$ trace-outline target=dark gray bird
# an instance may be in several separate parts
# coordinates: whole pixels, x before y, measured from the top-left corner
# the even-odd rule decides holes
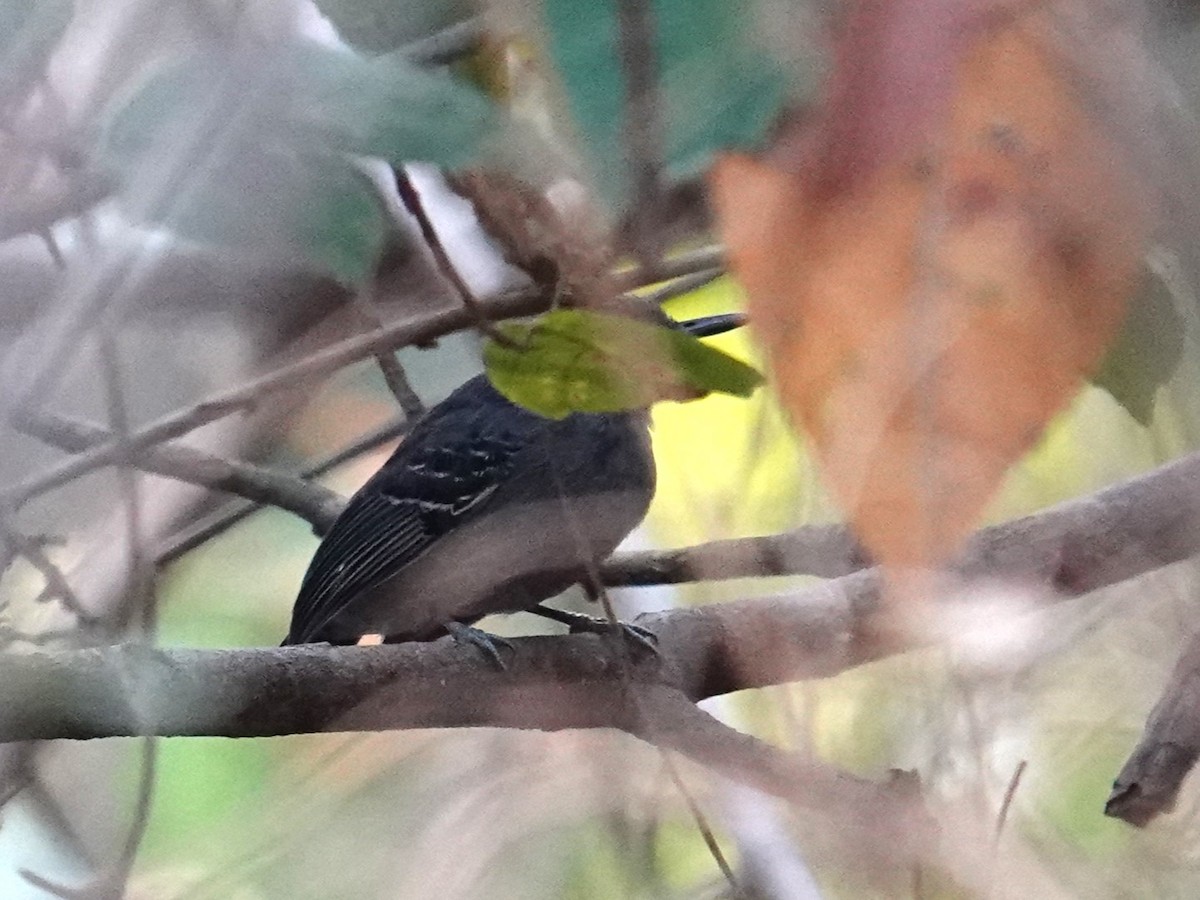
[[[429,640],[450,633],[477,642],[495,656],[485,634],[464,627],[491,613],[527,610],[579,626],[589,618],[540,607],[541,602],[586,579],[643,518],[655,491],[655,464],[651,453],[648,410],[600,414],[574,413],[560,420],[549,420],[508,401],[478,375],[428,411],[382,467],[352,498],[318,548],[300,588],[285,645],[315,642],[353,644],[364,634],[383,634],[388,642]],[[717,334],[741,325],[742,317],[726,314],[678,324],[697,336]]]

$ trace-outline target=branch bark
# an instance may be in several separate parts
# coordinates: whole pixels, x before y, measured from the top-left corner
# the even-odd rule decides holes
[[[796,593],[642,616],[638,622],[658,634],[659,655],[632,660],[628,666],[596,635],[520,638],[505,671],[497,671],[472,649],[445,642],[364,648],[315,647],[213,651],[161,650],[137,646],[0,655],[0,679],[5,685],[5,703],[0,709],[0,742],[36,739],[74,739],[143,734],[245,737],[312,732],[485,726],[538,729],[614,727],[651,739],[633,694],[657,703],[664,695],[693,702],[705,697],[806,678],[817,678],[937,640],[933,632],[896,632],[875,627],[884,608],[879,572],[869,568]],[[1004,578],[1047,588],[1037,595],[1052,603],[1137,576],[1194,555],[1200,548],[1200,453],[1099,492],[977,533],[954,573],[965,578]],[[720,542],[687,551],[704,562],[685,569],[687,577],[719,578],[759,574],[762,560],[751,553],[728,553],[740,542]],[[792,762],[774,761],[775,785],[757,784],[784,797],[784,785],[796,772]],[[726,768],[751,767],[744,753]]]
[[[1117,777],[1105,808],[1105,814],[1141,827],[1147,825],[1155,818],[1174,809],[1182,783],[1200,757],[1200,634],[1196,634],[1188,641],[1160,698],[1151,712],[1141,738]]]
[[[218,393],[195,405],[169,414],[131,433],[124,445],[109,441],[15,487],[10,494],[10,501],[18,506],[39,495],[102,467],[114,464],[124,456],[173,439],[225,416],[250,409],[270,394],[304,385],[379,351],[425,343],[475,324],[477,313],[461,308],[452,308],[418,316],[337,343],[300,361],[282,367],[231,390]],[[478,312],[492,320],[534,314],[547,308],[551,299],[539,291],[517,291],[480,303]]]
[[[34,738],[82,738],[145,733],[256,736],[304,731],[485,725],[544,728],[628,727],[618,667],[594,635],[517,639],[515,656],[504,673],[491,669],[470,649],[436,643],[380,647],[204,651],[116,648],[0,656],[0,678],[6,685],[6,704],[0,711],[0,741]],[[879,572],[870,568],[791,594],[646,615],[637,620],[658,635],[659,657],[633,661],[632,682],[669,687],[691,700],[800,679],[822,677],[936,640],[934,634],[884,635],[872,627],[883,605]],[[1200,550],[1200,495],[1190,488],[1200,476],[1200,453],[1096,493],[977,533],[956,573],[965,577],[1016,579],[1053,589],[1038,595],[1053,603],[1184,560]],[[718,567],[705,569],[706,578],[754,574]]]

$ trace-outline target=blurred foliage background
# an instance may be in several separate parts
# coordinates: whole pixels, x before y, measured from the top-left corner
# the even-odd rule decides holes
[[[349,295],[371,281],[379,298],[372,314],[389,321],[454,303],[386,190],[387,170],[362,158],[453,167],[486,160],[535,181],[590,184],[597,218],[619,234],[628,190],[620,145],[621,93],[610,2],[503,0],[488,4],[407,0],[0,0],[0,110],[4,116],[0,262],[6,382],[15,390],[38,355],[45,311],[102,295],[122,309],[120,334],[134,419],[140,423],[365,327]],[[128,893],[131,898],[565,898],[730,896],[696,823],[654,749],[620,733],[518,733],[475,730],[241,740],[161,739],[152,810]],[[936,649],[887,660],[829,679],[750,692],[705,705],[736,726],[868,777],[913,768],[933,795],[968,800],[993,816],[1019,762],[1028,763],[1006,826],[1070,897],[1189,897],[1197,894],[1197,792],[1189,787],[1177,811],[1142,832],[1102,815],[1103,799],[1198,612],[1195,564],[1189,562],[1003,626],[992,637],[1023,643],[1020,666],[998,667]],[[1010,477],[988,516],[999,522],[1088,492],[1195,449],[1199,424],[1195,234],[1158,247],[1121,344]],[[715,149],[761,142],[781,107],[809,100],[825,64],[819,33],[829,3],[657,0],[667,170],[683,199]],[[765,390],[748,400],[720,397],[654,409],[659,494],[632,547],[676,546],[839,519],[808,455]],[[173,647],[273,646],[283,636],[296,589],[317,540],[303,521],[266,509],[160,571],[158,641]],[[122,839],[140,788],[136,741],[38,747],[38,786],[9,800],[0,823],[0,897],[43,897],[21,870],[71,885],[104,865]],[[964,896],[942,872],[874,874],[821,835],[821,820],[683,764],[683,778],[753,897]],[[372,362],[292,392],[235,428],[207,427],[199,439],[273,466],[297,470],[397,415],[396,403]],[[119,593],[121,554],[112,535],[117,484],[100,472],[26,510],[25,526],[66,536],[53,555],[70,574],[99,583],[84,599]],[[430,168],[421,177],[451,256],[481,295],[522,282]],[[398,353],[421,399],[431,405],[480,368],[479,340],[469,333]],[[1196,112],[1197,33],[1190,4],[1148,10],[1164,73],[1189,116]],[[619,592],[625,613],[787,590],[804,579],[761,579]],[[48,254],[41,229],[10,234],[29,197],[66,204],[103,177],[87,216],[51,225],[57,246]],[[63,408],[99,418],[104,405],[88,348],[66,362],[53,399]],[[30,566],[16,563],[2,581],[10,619],[31,630],[53,624]],[[160,537],[215,502],[151,481]],[[13,483],[47,463],[47,450],[22,435],[4,434],[0,474]],[[671,303],[679,317],[740,307],[737,287],[724,277]],[[662,229],[675,251],[704,238],[705,214],[685,201]],[[323,482],[347,495],[383,462],[388,446],[334,470]],[[483,21],[489,30],[445,66],[429,36]],[[502,635],[544,630],[532,617],[483,623]],[[740,358],[756,358],[749,335],[716,340]],[[994,877],[1005,878],[1002,839]]]

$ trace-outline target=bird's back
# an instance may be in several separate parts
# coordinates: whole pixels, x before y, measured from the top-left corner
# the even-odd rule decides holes
[[[655,489],[646,413],[575,414],[554,422],[507,402],[480,376],[469,381],[423,417],[380,470],[352,498],[314,555],[296,602],[286,644],[316,641],[352,642],[365,633],[382,633],[394,639],[427,639],[439,635],[449,621],[470,622],[490,613],[531,607],[577,582],[588,566],[607,556],[643,516]]]

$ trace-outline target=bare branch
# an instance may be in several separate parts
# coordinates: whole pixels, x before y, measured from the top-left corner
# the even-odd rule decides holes
[[[662,167],[663,119],[659,92],[656,38],[657,32],[653,6],[648,0],[618,0],[616,7],[618,50],[624,81],[623,137],[631,199],[630,230],[634,252],[644,270],[656,272],[663,253],[663,239],[660,219],[663,202]]]
[[[20,532],[7,523],[0,523],[0,537],[11,552],[22,557],[34,567],[44,579],[45,585],[38,599],[56,599],[84,625],[96,625],[96,619],[83,605],[63,573],[44,550],[43,542]]]
[[[113,191],[112,180],[94,172],[79,172],[72,181],[59,191],[51,195],[37,198],[24,205],[7,207],[0,215],[0,243],[23,234],[42,234],[51,226],[63,220],[79,216],[91,209],[108,197]]]
[[[645,722],[629,695],[665,690],[692,700],[804,678],[822,677],[936,640],[931,633],[896,634],[874,628],[881,608],[879,573],[865,569],[788,596],[733,602],[640,617],[638,622],[658,634],[658,658],[628,660],[609,652],[595,635],[520,639],[508,670],[498,673],[468,647],[459,648],[445,642],[368,648],[309,647],[285,650],[169,651],[134,647],[0,656],[0,678],[6,686],[6,702],[0,709],[0,741],[141,734],[251,736],[313,731],[482,726],[544,728],[614,727],[640,734]],[[1075,596],[1181,561],[1200,550],[1200,453],[1107,489],[977,533],[955,572],[965,578],[1003,578],[1049,589],[1035,595],[1048,603]],[[763,557],[757,552],[714,553],[715,564],[685,570],[684,577],[727,577],[758,573]],[[855,563],[854,551],[834,529],[824,533],[843,552],[841,566]],[[722,542],[717,549],[738,551],[740,542]]]
[[[627,291],[668,280],[696,274],[701,271],[724,268],[724,249],[719,246],[709,246],[668,258],[661,261],[656,269],[651,270],[641,267],[618,273],[615,277],[616,288],[620,291]]]
[[[131,647],[0,658],[0,681],[11,686],[0,714],[0,741],[145,733],[250,736],[313,730],[491,725],[514,727],[637,727],[621,691],[621,659],[605,652],[595,634],[518,639],[516,656],[505,673],[494,672],[472,649],[441,643],[359,648],[308,647],[288,650],[162,651]],[[630,683],[663,685],[694,700],[740,690],[831,674],[932,641],[933,635],[910,635],[905,643],[882,640],[870,627],[880,605],[880,578],[868,569],[790,595],[739,601],[641,616],[637,621],[658,634],[659,658],[628,660]],[[977,577],[1019,578],[1059,589],[1044,595],[1051,603],[1139,575],[1194,555],[1200,542],[1200,496],[1186,488],[1200,478],[1200,453],[1098,493],[978,533],[959,572]],[[145,711],[144,732],[131,731],[133,710]],[[131,696],[134,671],[150,676]],[[242,708],[248,697],[254,713]]]
[[[718,267],[714,267],[679,277],[667,283],[648,294],[644,298],[646,302],[657,305],[663,304],[674,298],[696,291],[710,284],[725,274],[725,269]]]
[[[869,782],[793,758],[755,739],[728,729],[695,708],[663,680],[660,665],[651,658],[634,666],[632,686],[625,683],[614,649],[595,635],[519,639],[506,672],[500,672],[472,648],[451,642],[344,648],[318,647],[224,651],[164,650],[133,644],[93,650],[11,655],[0,658],[0,676],[6,684],[7,702],[0,710],[0,738],[60,736],[75,739],[127,734],[259,736],[306,732],[483,726],[546,730],[573,728],[617,728],[663,744],[767,791],[807,806],[837,806],[859,814],[889,805],[887,791]]]
[[[89,472],[116,463],[123,453],[134,453],[175,438],[227,415],[252,409],[265,397],[276,392],[299,388],[378,351],[425,343],[452,332],[470,327],[475,323],[475,315],[463,307],[433,312],[398,322],[372,332],[339,342],[302,360],[282,367],[233,389],[215,394],[194,406],[174,412],[131,433],[125,448],[109,441],[14,488],[9,495],[10,502],[18,506],[39,495],[76,479]],[[547,308],[549,300],[541,291],[519,291],[505,294],[480,304],[479,311],[488,318],[499,319],[536,313]]]
[[[260,504],[268,504],[291,512],[311,523],[321,534],[329,528],[344,504],[344,499],[337,493],[304,478],[217,456],[195,448],[173,444],[165,444],[146,448],[132,455],[131,463],[143,471],[238,495]],[[71,453],[83,453],[112,441],[113,435],[109,430],[95,424],[49,412],[42,412],[23,420],[23,430],[49,444]]]
[[[1140,827],[1148,824],[1159,815],[1174,809],[1182,783],[1200,757],[1200,634],[1194,634],[1187,643],[1161,696],[1151,712],[1141,738],[1117,777],[1105,807],[1105,813]]]
[[[611,587],[660,585],[748,577],[801,574],[832,578],[856,572],[870,564],[866,555],[845,525],[809,525],[775,535],[715,541],[680,549],[631,552],[616,555],[600,568],[603,583]]]
[[[689,703],[718,694],[834,673],[935,640],[929,633],[885,634],[872,627],[881,607],[879,576],[867,569],[788,596],[734,602],[639,617],[638,623],[657,633],[659,653],[630,658],[594,634],[517,639],[506,670],[498,671],[471,648],[446,641],[371,647],[259,649],[217,651],[165,650],[141,646],[0,655],[0,680],[6,685],[6,702],[0,708],[0,741],[149,734],[172,735],[259,736],[306,732],[485,726],[550,730],[601,727],[621,729],[680,752],[768,793],[824,809],[872,810],[873,820],[923,834],[911,801],[898,800],[882,787],[812,765],[747,737],[703,723]],[[1044,592],[1047,603],[1073,596],[1185,559],[1200,547],[1200,497],[1186,488],[1200,477],[1200,453],[1103,491],[977,534],[958,572],[974,576],[1019,578],[1059,590]],[[886,803],[899,804],[886,816],[877,811]]]
[[[193,523],[159,547],[155,555],[156,562],[161,565],[172,562],[241,521],[270,502],[265,499],[239,503]],[[378,448],[404,434],[413,423],[405,415],[388,422],[333,454],[302,470],[297,477],[309,483],[314,479],[349,461]],[[313,520],[314,528],[319,534],[326,531],[342,508],[343,498],[331,492],[330,503],[324,526],[319,526]],[[286,477],[275,473],[279,477]]]
[[[474,326],[493,339],[501,343],[509,343],[491,324],[478,299],[455,266],[444,246],[437,231],[425,209],[418,190],[403,166],[394,168],[394,178],[399,196],[405,209],[413,218],[440,274],[449,282],[464,307],[471,315]]]
[[[412,387],[394,351],[381,351],[373,353],[385,383],[407,418],[416,419],[424,410],[424,405]],[[376,307],[375,292],[375,285],[370,285],[355,295],[355,306],[366,325],[374,329],[380,328],[384,324]]]
[[[404,46],[399,51],[400,55],[419,65],[428,66],[448,65],[468,55],[478,47],[485,34],[483,17],[475,17],[461,22]]]

